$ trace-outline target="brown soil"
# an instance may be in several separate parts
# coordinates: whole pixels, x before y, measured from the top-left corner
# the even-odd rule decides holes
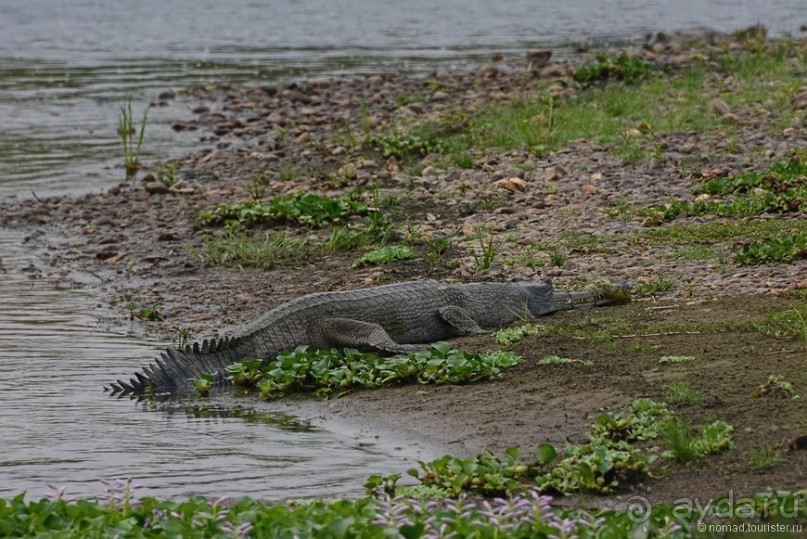
[[[662,134],[667,156],[663,163],[624,163],[605,148],[583,140],[541,159],[525,151],[473,153],[474,169],[435,170],[433,155],[413,170],[345,141],[348,134],[360,135],[366,121],[376,131],[403,119],[436,117],[457,110],[474,111],[492,100],[514,99],[535,87],[536,75],[523,69],[486,68],[476,73],[435,75],[423,78],[388,75],[249,88],[196,89],[198,120],[175,128],[201,130],[203,142],[216,144],[176,162],[182,183],[170,190],[137,181],[82,196],[8,202],[0,205],[0,224],[31,229],[30,241],[47,247],[44,263],[25,271],[58,284],[101,286],[115,322],[128,321],[127,300],[146,307],[160,300],[165,322],[142,322],[141,330],[168,342],[177,326],[189,328],[195,337],[231,334],[269,308],[306,293],[429,277],[446,281],[552,279],[559,289],[597,281],[671,279],[673,287],[657,297],[603,310],[566,312],[539,322],[564,327],[556,336],[529,336],[512,348],[526,359],[497,382],[465,386],[401,387],[361,392],[314,406],[322,416],[426,441],[460,456],[517,445],[527,454],[539,442],[581,441],[587,427],[599,413],[624,407],[640,396],[664,401],[667,384],[684,379],[702,393],[701,402],[676,410],[694,424],[721,418],[734,426],[736,449],[687,466],[673,464],[635,488],[648,490],[653,498],[707,497],[727,493],[748,494],[768,488],[795,489],[807,487],[807,450],[787,450],[789,440],[807,434],[803,402],[807,378],[807,353],[804,340],[767,337],[740,323],[789,309],[797,301],[790,292],[805,286],[806,261],[739,268],[732,261],[694,260],[674,256],[675,246],[623,241],[642,230],[640,220],[620,221],[602,214],[617,199],[644,204],[675,197],[691,197],[689,177],[683,170],[724,167],[728,172],[763,166],[768,162],[721,150],[719,137],[695,137],[687,132]],[[267,197],[306,189],[333,195],[376,183],[382,198],[396,196],[400,203],[385,210],[405,234],[417,229],[426,238],[459,231],[449,256],[457,264],[428,268],[424,242],[415,242],[420,258],[380,268],[352,268],[358,250],[277,263],[272,269],[207,267],[198,257],[205,235],[223,232],[199,225],[198,212],[222,202],[248,199],[247,186],[256,174],[264,174]],[[805,145],[802,128],[775,135],[775,113],[759,119],[751,109],[732,111],[743,126],[740,147],[774,161]],[[528,249],[547,259],[540,242],[560,242],[570,230],[585,236],[612,234],[611,244],[568,246],[560,267],[524,262]],[[474,271],[472,233],[481,224],[495,232],[498,262],[487,271]],[[773,373],[794,384],[802,399],[752,396]],[[771,469],[755,473],[750,462],[754,452],[775,446],[782,448],[782,460]],[[538,366],[537,360],[548,354],[591,360],[593,365]],[[457,340],[456,346],[477,350],[497,347],[490,336]],[[685,63],[693,51],[679,48],[674,55],[652,54],[656,61]],[[510,192],[495,181],[523,177],[528,188]],[[663,355],[694,355],[692,363],[659,364]],[[406,106],[396,97],[427,94],[431,99]],[[297,165],[300,177],[283,181],[280,171]],[[597,333],[617,320],[622,324],[605,336]],[[555,66],[554,76],[565,76],[570,65]],[[334,176],[346,163],[355,165],[355,171]],[[800,222],[805,216],[792,214],[775,218]],[[294,234],[300,229],[278,224]]]

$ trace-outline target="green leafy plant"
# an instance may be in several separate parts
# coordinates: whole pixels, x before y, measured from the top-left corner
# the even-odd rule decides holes
[[[120,106],[118,122],[118,132],[122,145],[124,157],[124,166],[126,173],[126,178],[130,179],[135,176],[140,165],[139,161],[141,148],[144,137],[148,114],[148,107],[145,107],[139,128],[135,125],[132,107],[132,99],[131,95],[127,95]]]
[[[522,340],[527,335],[538,334],[542,333],[543,328],[534,324],[524,324],[522,325],[501,329],[494,332],[493,337],[498,344],[506,346]]]
[[[447,150],[444,144],[438,137],[428,134],[424,134],[414,131],[402,133],[395,130],[391,130],[384,134],[375,135],[370,138],[370,144],[374,147],[386,158],[393,157],[406,161],[408,161],[417,156],[421,157],[433,153],[443,153]]]
[[[644,217],[646,225],[655,225],[675,219],[679,215],[697,216],[704,215],[714,215],[724,217],[747,217],[765,213],[806,212],[807,208],[807,157],[797,152],[787,161],[777,163],[762,172],[747,172],[737,176],[723,176],[709,179],[694,188],[694,192],[705,196],[692,202],[675,200],[663,205],[640,210],[637,215]],[[803,233],[793,235],[789,240],[782,239],[767,249],[753,243],[738,250],[739,263],[758,263],[767,261],[790,260],[804,255],[805,240]]]
[[[580,364],[585,366],[589,366],[593,365],[593,362],[589,360],[582,360],[574,358],[561,357],[556,355],[548,355],[538,360],[538,365],[553,365],[576,364]]]
[[[732,435],[733,427],[725,422],[721,421],[716,421],[702,426],[698,435],[694,434],[694,429],[687,422],[677,417],[670,417],[665,420],[663,428],[669,448],[661,455],[667,458],[674,458],[684,463],[689,463],[696,457],[700,457],[707,454],[720,452],[733,447]]]
[[[738,242],[735,246],[735,252],[734,259],[738,264],[747,265],[778,263],[789,263],[795,260],[807,257],[807,231],[781,237],[770,238],[765,241]]]
[[[162,302],[158,301],[147,307],[140,307],[133,301],[128,301],[124,307],[130,312],[130,320],[137,318],[141,320],[152,321],[164,321],[164,314],[161,312]]]
[[[415,256],[415,252],[411,247],[405,246],[384,246],[373,249],[354,261],[353,268],[365,265],[385,265],[395,261],[411,259]]]
[[[332,198],[312,193],[301,193],[293,195],[275,197],[266,201],[258,201],[254,200],[240,203],[222,203],[214,210],[205,210],[201,215],[201,221],[206,224],[212,224],[233,221],[244,224],[271,223],[282,221],[294,222],[315,228],[342,223],[350,216],[367,214],[371,211],[364,203],[346,196]]]
[[[199,395],[204,397],[208,396],[212,388],[215,377],[213,374],[205,373],[201,373],[199,378],[193,380],[193,385],[194,389]]]
[[[373,353],[363,353],[353,349],[337,350],[311,350],[303,345],[292,351],[279,354],[276,360],[268,362],[254,360],[234,364],[228,368],[228,379],[241,386],[256,386],[262,397],[268,399],[279,397],[291,391],[312,392],[321,397],[338,396],[359,387],[368,389],[397,383],[414,382],[424,384],[451,384],[470,383],[499,377],[502,369],[516,365],[521,359],[509,352],[492,352],[476,354],[461,350],[454,350],[446,343],[435,343],[427,350],[407,355],[381,357]]]
[[[156,168],[155,175],[157,181],[170,188],[178,183],[176,176],[176,165],[160,163]]]
[[[434,271],[439,265],[446,265],[446,256],[453,243],[453,239],[452,236],[438,236],[433,238],[426,238],[423,240],[426,247],[426,253],[425,257],[428,264],[430,273]]]
[[[191,331],[189,328],[181,326],[173,326],[172,330],[173,329],[176,334],[176,341],[174,345],[176,349],[181,350],[185,348],[189,343],[191,335]]]
[[[783,375],[779,374],[771,374],[766,382],[760,386],[754,393],[754,397],[763,397],[788,399],[794,397],[794,388],[793,384],[785,380]]]
[[[596,82],[615,80],[623,81],[629,84],[633,84],[649,77],[657,71],[652,64],[640,58],[623,53],[617,56],[613,56],[605,54],[599,54],[594,58],[590,59],[577,69],[575,76],[576,81],[584,85],[590,85]]]
[[[657,361],[661,364],[682,363],[693,362],[696,358],[693,356],[685,356],[669,355],[667,356],[663,356]]]

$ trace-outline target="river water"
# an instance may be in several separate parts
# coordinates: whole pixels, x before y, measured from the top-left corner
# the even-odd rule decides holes
[[[255,83],[323,74],[336,75],[397,70],[424,72],[440,68],[459,69],[479,64],[495,52],[520,56],[526,48],[550,47],[563,53],[579,43],[639,40],[646,31],[704,28],[728,31],[762,22],[774,36],[797,35],[807,16],[803,0],[580,0],[565,2],[554,0],[460,0],[388,2],[353,0],[63,0],[1,0],[0,5],[0,200],[103,189],[124,179],[116,130],[120,101],[131,94],[136,117],[165,90],[177,93],[166,107],[151,107],[142,156],[147,163],[200,148],[199,133],[173,133],[171,123],[191,119],[191,105],[180,93],[187,85],[232,81]],[[156,345],[99,324],[92,286],[73,287],[45,282],[29,266],[37,258],[36,241],[24,242],[21,232],[0,230],[0,497],[26,490],[38,498],[48,482],[68,486],[68,494],[90,496],[103,490],[97,479],[132,476],[154,496],[249,495],[271,499],[311,495],[356,494],[368,474],[397,472],[410,466],[413,453],[356,441],[355,433],[306,428],[305,423],[285,415],[282,406],[229,400],[174,402],[154,408],[104,396],[99,387],[154,356]]]

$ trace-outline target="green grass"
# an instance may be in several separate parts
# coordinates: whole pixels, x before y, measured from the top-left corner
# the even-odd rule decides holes
[[[497,257],[498,247],[494,240],[494,234],[482,228],[478,228],[470,241],[476,240],[476,247],[471,248],[471,255],[473,260],[472,271],[476,273],[484,272],[492,267]]]
[[[148,114],[148,105],[144,110],[142,118],[140,122],[139,129],[135,124],[132,107],[132,97],[127,95],[120,106],[120,110],[118,120],[118,133],[120,138],[123,151],[124,165],[127,180],[132,178],[136,175],[140,165],[139,159],[142,145],[144,138]]]
[[[445,154],[456,167],[469,168],[473,165],[468,150],[494,148],[502,150],[527,149],[539,156],[566,146],[573,141],[583,139],[607,145],[610,151],[628,161],[653,158],[662,160],[664,152],[658,144],[662,134],[684,131],[730,139],[739,131],[736,125],[725,122],[711,110],[713,99],[726,100],[732,110],[766,108],[771,104],[787,111],[769,127],[780,131],[794,114],[787,102],[803,85],[802,74],[807,68],[807,52],[793,41],[783,41],[773,46],[761,46],[738,52],[715,52],[682,68],[669,69],[627,56],[597,56],[579,67],[576,76],[579,84],[585,88],[596,82],[608,82],[567,95],[557,95],[544,87],[521,98],[489,105],[474,113],[451,111],[442,116],[417,123],[407,119],[400,125],[375,133],[365,132],[365,143],[387,157],[394,156],[408,165],[427,154]],[[420,96],[400,96],[402,104]]]
[[[652,297],[660,295],[674,288],[675,284],[666,274],[663,270],[659,270],[653,278],[638,280],[633,290],[642,297]]]
[[[644,229],[630,238],[631,243],[637,244],[658,245],[672,244],[677,245],[710,245],[723,242],[734,242],[740,240],[758,240],[763,241],[796,231],[807,229],[807,225],[798,220],[756,219],[743,220],[713,221],[704,223],[682,224],[674,223],[663,227]]]
[[[696,458],[701,457],[707,454],[716,453],[730,449],[734,447],[731,434],[733,430],[732,426],[722,421],[717,421],[703,425],[697,433],[691,425],[679,417],[669,417],[663,423],[662,428],[669,449],[661,455],[667,458],[672,458],[688,465]]]
[[[763,334],[778,337],[794,337],[802,340],[807,349],[807,302],[799,302],[786,311],[772,312],[760,319],[752,320],[739,324],[739,329],[750,328]]]
[[[299,178],[303,175],[303,170],[299,167],[293,164],[289,163],[282,163],[279,168],[277,174],[277,179],[284,182],[288,182],[293,181]]]
[[[773,468],[779,464],[782,460],[782,452],[777,448],[770,446],[765,446],[765,447],[753,450],[750,453],[749,463],[751,470],[759,472],[765,471]]]
[[[298,237],[285,232],[267,232],[256,237],[245,232],[239,232],[230,230],[221,236],[205,235],[200,248],[190,248],[192,254],[196,256],[203,266],[235,266],[243,268],[253,267],[265,270],[271,269],[280,262],[297,261],[317,252],[317,247],[308,235]]]
[[[690,406],[702,401],[702,396],[700,392],[692,387],[688,382],[682,381],[678,381],[668,385],[665,391],[665,401],[676,406]]]
[[[696,450],[694,446],[695,436],[692,427],[681,418],[675,417],[667,420],[664,426],[664,432],[669,454],[674,459],[686,464],[692,461],[696,456]]]

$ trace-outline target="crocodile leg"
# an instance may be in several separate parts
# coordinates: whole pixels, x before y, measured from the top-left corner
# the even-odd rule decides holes
[[[472,319],[468,313],[461,308],[453,305],[443,307],[438,310],[440,317],[447,323],[456,329],[460,335],[479,335],[489,333],[478,325],[476,321]]]
[[[410,353],[420,351],[427,347],[422,346],[396,343],[381,325],[345,318],[328,318],[317,323],[323,340],[330,346],[341,347],[348,347],[374,350],[391,353]]]

